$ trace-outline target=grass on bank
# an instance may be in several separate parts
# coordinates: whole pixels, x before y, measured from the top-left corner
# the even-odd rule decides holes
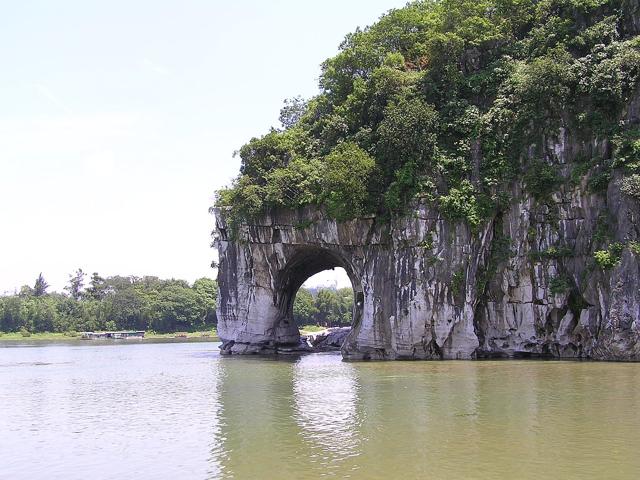
[[[299,328],[301,334],[307,334],[314,333],[326,330],[327,327],[324,327],[316,325],[304,325]]]
[[[213,341],[218,341],[219,339],[216,330],[212,330],[208,331],[186,332],[164,333],[158,333],[150,331],[145,333],[145,339],[152,339],[175,338],[209,338]]]
[[[50,332],[32,333],[25,330],[20,332],[0,332],[0,342],[5,341],[25,341],[29,342],[46,341],[71,341],[82,340],[82,332],[74,332],[54,333]],[[220,340],[215,329],[210,330],[190,332],[159,333],[152,331],[146,331],[144,340],[164,339],[208,339],[216,342]],[[326,330],[326,327],[315,325],[305,325],[300,327],[300,333],[303,335],[315,333]]]
[[[13,332],[6,333],[0,332],[0,341],[69,341],[82,340],[81,333],[77,332],[51,333],[52,332],[32,333],[25,331]],[[212,341],[219,341],[219,338],[215,330],[210,330],[206,331],[166,333],[158,333],[151,331],[146,331],[144,340],[163,339],[171,339],[175,338],[182,339],[206,338]]]

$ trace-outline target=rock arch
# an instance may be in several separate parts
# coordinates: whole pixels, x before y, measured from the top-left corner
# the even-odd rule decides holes
[[[465,222],[448,220],[427,203],[418,203],[407,215],[383,222],[372,216],[339,223],[329,218],[318,208],[273,211],[243,224],[230,236],[226,210],[216,209],[216,244],[219,255],[218,331],[224,353],[278,353],[295,351],[301,339],[292,317],[292,303],[296,290],[309,276],[327,268],[342,266],[351,278],[359,305],[354,310],[355,323],[341,350],[345,359],[464,359],[482,357],[546,356],[611,360],[640,360],[640,256],[626,246],[617,265],[609,270],[593,269],[593,239],[601,216],[613,211],[626,211],[628,216],[611,217],[611,238],[623,242],[637,238],[635,218],[640,218],[640,204],[624,198],[610,186],[612,205],[578,187],[558,193],[558,226],[539,221],[544,208],[524,193],[473,231]],[[569,256],[550,255],[546,252],[557,252],[558,246],[571,251]]]
[[[354,295],[354,301],[352,317],[352,325],[356,326],[362,317],[362,310],[364,295],[358,272],[348,259],[343,256],[336,247],[310,246],[302,246],[294,249],[292,254],[284,268],[279,271],[275,283],[275,303],[279,310],[281,318],[277,322],[293,323],[293,304],[298,291],[305,281],[320,272],[336,268],[344,268],[350,280]]]
[[[280,353],[294,351],[299,344],[299,333],[292,316],[292,303],[298,289],[311,275],[330,268],[343,267],[350,278],[354,291],[353,327],[342,349],[343,357],[350,359],[453,358],[471,358],[479,344],[473,328],[473,310],[460,293],[457,305],[450,283],[449,265],[463,262],[452,258],[445,269],[431,263],[433,255],[427,254],[423,244],[437,218],[425,218],[414,224],[397,227],[379,224],[373,216],[340,223],[328,218],[318,209],[306,208],[298,211],[275,211],[242,226],[231,239],[224,210],[216,210],[217,246],[220,258],[218,280],[220,291],[218,309],[218,333],[223,341],[222,351],[229,354]],[[465,240],[471,241],[467,227],[460,225],[463,239],[456,248],[447,250],[447,255],[463,256]],[[444,279],[433,286],[426,283],[428,279],[439,274],[442,269]],[[406,238],[395,238],[400,231],[411,234]],[[478,268],[472,263],[466,262],[468,269]]]

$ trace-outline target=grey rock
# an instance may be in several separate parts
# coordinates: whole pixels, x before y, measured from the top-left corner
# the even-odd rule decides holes
[[[336,327],[332,328],[329,328],[319,332],[307,335],[307,340],[313,351],[332,351],[341,350],[342,347],[347,337],[351,330],[351,327]]]
[[[521,178],[511,182],[511,203],[473,232],[467,224],[443,218],[435,206],[417,201],[407,215],[385,223],[372,216],[339,223],[327,217],[321,208],[309,207],[295,211],[276,210],[241,226],[232,240],[225,210],[216,209],[216,244],[219,254],[218,332],[223,341],[222,352],[231,354],[284,353],[300,348],[300,335],[293,319],[293,301],[298,288],[313,274],[336,267],[345,268],[354,288],[353,324],[341,345],[344,359],[467,359],[482,357],[542,356],[607,360],[640,360],[640,265],[638,256],[626,247],[618,265],[606,271],[597,267],[592,254],[603,246],[594,240],[604,227],[613,244],[640,240],[640,202],[620,193],[621,173],[615,170],[606,194],[589,192],[585,178],[575,186],[567,180],[546,202],[535,201],[527,192]],[[545,161],[555,165],[567,178],[579,159],[604,155],[612,149],[605,140],[584,141],[564,127],[542,140]],[[638,122],[637,96],[626,113],[629,122]]]

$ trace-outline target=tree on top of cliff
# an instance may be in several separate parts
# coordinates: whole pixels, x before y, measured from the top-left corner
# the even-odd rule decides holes
[[[216,205],[229,207],[230,222],[252,217],[271,207],[297,208],[309,204],[328,205],[328,214],[340,218],[368,213],[402,214],[412,199],[421,198],[440,208],[444,216],[465,219],[474,227],[504,203],[510,180],[522,174],[532,159],[544,161],[540,137],[557,134],[560,126],[570,126],[587,138],[611,138],[639,131],[620,121],[622,110],[637,91],[640,78],[640,40],[637,36],[640,7],[635,0],[422,0],[387,13],[374,25],[347,35],[336,56],[323,62],[319,95],[304,102],[300,98],[286,104],[281,116],[284,128],[251,140],[239,150],[242,171],[231,187],[218,192]],[[334,181],[343,171],[352,176],[343,182]]]

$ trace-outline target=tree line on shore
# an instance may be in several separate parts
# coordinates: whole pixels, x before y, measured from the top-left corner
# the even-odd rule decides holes
[[[295,323],[300,326],[305,325],[316,325],[328,327],[343,326],[350,326],[352,321],[353,291],[351,288],[331,289],[311,289],[301,288],[298,292],[294,301],[293,311]]]
[[[24,286],[13,295],[0,297],[0,332],[71,332],[105,330],[151,330],[164,333],[168,332],[202,330],[212,328],[216,322],[217,282],[208,278],[201,278],[190,284],[183,280],[165,280],[154,277],[116,276],[104,278],[94,272],[87,283],[85,273],[80,269],[71,274],[64,293],[48,292],[49,286],[41,273],[33,286]]]
[[[69,281],[63,292],[49,292],[49,285],[41,273],[32,286],[26,285],[11,295],[0,296],[0,332],[21,332],[26,335],[31,333],[52,332],[66,333],[87,331],[146,330],[164,333],[213,329],[217,324],[216,311],[218,292],[217,281],[207,278],[201,278],[190,284],[186,281],[173,279],[167,280],[152,276],[115,276],[104,278],[94,272],[87,280],[87,275],[80,269],[69,276]],[[294,303],[294,319],[298,325],[342,326],[351,324],[353,293],[350,288],[336,289],[312,289],[300,288]]]

